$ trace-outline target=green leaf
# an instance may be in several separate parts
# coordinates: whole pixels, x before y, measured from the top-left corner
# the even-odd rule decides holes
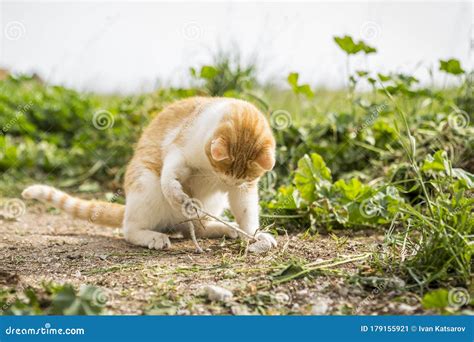
[[[358,43],[361,44],[362,44],[362,49],[366,54],[375,53],[377,51],[376,48],[370,46],[365,44],[366,43],[360,42]]]
[[[102,312],[102,308],[105,303],[104,299],[107,299],[103,290],[97,287],[89,285],[81,286],[77,294],[72,285],[67,284],[58,288],[53,295],[51,314],[58,315],[96,315]]]
[[[347,182],[343,179],[341,179],[334,183],[334,190],[338,191],[343,194],[345,198],[352,201],[356,199],[360,194],[365,187],[358,179],[354,178],[353,178],[348,182]]]
[[[298,85],[298,82],[299,74],[294,72],[288,75],[287,80],[292,89],[295,94],[302,94],[309,98],[310,98],[314,97],[314,93],[311,88],[308,84],[302,84]]]
[[[298,77],[299,79],[299,74],[295,72],[293,72],[289,74],[287,78],[289,84],[293,87],[297,87]]]
[[[366,54],[374,53],[377,51],[375,48],[368,45],[363,41],[355,42],[351,36],[346,35],[342,37],[334,37],[334,40],[339,47],[343,50],[349,55],[354,54],[356,54],[360,52],[364,52]]]
[[[472,174],[460,168],[453,168],[452,171],[452,175],[455,179],[456,178],[465,182],[467,188],[470,189],[474,188],[474,174]]]
[[[293,279],[303,272],[305,271],[304,267],[296,262],[291,262],[288,266],[281,270],[277,272],[273,275],[274,280],[278,282],[285,282]]]
[[[448,172],[449,168],[449,163],[447,159],[446,152],[441,150],[438,150],[433,156],[429,155],[426,157],[422,166],[422,171],[443,171]]]
[[[298,204],[297,193],[292,185],[284,186],[279,188],[277,193],[276,200],[273,201],[267,206],[271,209],[288,209],[290,210],[298,208]]]
[[[315,95],[314,94],[311,88],[308,84],[305,84],[298,87],[298,93],[300,93],[304,95],[309,98],[311,98]]]
[[[448,298],[449,294],[448,290],[444,289],[436,289],[438,290],[431,291],[425,294],[422,300],[422,304],[425,309],[443,309],[449,306],[449,302]]]
[[[316,153],[312,153],[311,156],[305,155],[298,162],[298,166],[295,175],[294,181],[296,187],[300,193],[302,198],[309,202],[313,202],[317,197],[316,191],[320,191],[324,187],[328,188],[331,184],[331,172],[320,155]]]
[[[167,299],[163,299],[157,303],[154,304],[149,308],[145,311],[145,314],[150,315],[176,315],[177,311],[178,311],[179,307],[178,303],[172,301]]]
[[[200,73],[200,77],[206,79],[212,79],[218,75],[218,70],[212,66],[203,66],[201,69]]]
[[[355,54],[361,51],[361,47],[353,41],[352,37],[351,37],[347,35],[346,36],[340,37],[334,37],[334,40],[338,46],[348,54]]]
[[[52,302],[52,313],[57,315],[62,314],[66,311],[72,306],[76,299],[76,293],[72,285],[66,284],[60,289],[58,291],[55,295]]]
[[[381,82],[386,82],[391,80],[393,78],[389,75],[386,75],[379,73],[378,72],[377,76]]]
[[[440,66],[439,68],[440,70],[450,74],[457,75],[463,74],[465,71],[461,66],[459,60],[455,59],[451,59],[447,60],[440,60]]]

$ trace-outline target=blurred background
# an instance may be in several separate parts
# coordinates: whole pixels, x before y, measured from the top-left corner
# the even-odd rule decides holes
[[[300,80],[313,86],[335,88],[343,86],[347,78],[345,62],[333,41],[333,36],[347,34],[370,43],[378,49],[377,55],[353,58],[353,67],[369,67],[380,72],[397,70],[417,76],[423,84],[441,84],[447,81],[436,71],[430,76],[426,71],[436,65],[438,59],[458,58],[464,66],[469,63],[473,21],[472,2],[378,2],[374,1],[340,2],[221,2],[123,2],[107,1],[85,2],[14,2],[2,1],[0,5],[0,25],[2,29],[0,44],[0,67],[16,72],[37,74],[44,80],[76,89],[106,93],[131,93],[154,90],[158,85],[188,86],[190,81],[189,67],[211,62],[212,57],[218,50],[238,52],[242,61],[258,65],[258,81],[286,84],[279,76],[294,71],[300,72]]]

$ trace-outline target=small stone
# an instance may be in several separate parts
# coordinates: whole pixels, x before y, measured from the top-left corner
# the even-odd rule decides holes
[[[275,298],[279,304],[285,304],[289,303],[290,299],[290,296],[288,294],[281,292],[275,294]]]
[[[226,270],[223,275],[224,278],[228,279],[232,278],[236,278],[237,277],[237,273],[232,270],[228,269],[230,270]]]
[[[231,311],[233,315],[249,315],[251,314],[248,309],[245,305],[234,305],[231,307]]]
[[[248,251],[252,253],[259,254],[264,253],[268,251],[272,248],[272,246],[271,242],[265,239],[261,239],[254,243],[249,246]]]
[[[340,287],[337,289],[340,295],[344,297],[348,295],[349,291],[347,288],[348,287],[341,287],[343,286]]]
[[[201,288],[205,296],[206,295],[209,300],[214,301],[220,301],[225,302],[231,300],[233,296],[233,294],[231,291],[216,285],[206,285]]]
[[[300,290],[296,292],[296,295],[302,297],[308,296],[309,295],[309,291],[306,289],[302,289],[304,290]]]
[[[416,310],[416,308],[415,306],[411,306],[407,304],[403,303],[401,303],[398,307],[398,309],[402,312],[412,312]]]
[[[329,309],[329,304],[327,299],[322,298],[318,298],[315,303],[316,304],[313,304],[311,312],[312,312],[312,315],[323,315],[327,313]]]

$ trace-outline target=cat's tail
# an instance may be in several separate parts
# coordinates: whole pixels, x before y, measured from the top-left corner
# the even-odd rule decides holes
[[[26,199],[36,199],[46,203],[48,203],[55,207],[63,210],[70,214],[74,217],[86,220],[90,222],[113,227],[120,227],[122,224],[125,208],[123,205],[113,203],[97,201],[89,201],[73,197],[53,187],[45,185],[31,185],[22,192],[22,197]]]

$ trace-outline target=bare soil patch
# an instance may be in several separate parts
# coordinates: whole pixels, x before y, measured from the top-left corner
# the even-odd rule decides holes
[[[240,241],[210,240],[199,240],[206,253],[196,254],[191,240],[173,239],[171,249],[164,251],[149,250],[128,244],[123,238],[119,229],[106,228],[70,218],[65,214],[36,203],[30,203],[27,212],[17,221],[0,220],[0,288],[22,288],[26,286],[39,287],[42,281],[53,281],[59,283],[70,283],[76,286],[88,284],[102,287],[109,295],[104,312],[112,314],[364,314],[407,314],[422,313],[418,297],[395,289],[370,289],[350,280],[350,276],[358,274],[359,268],[368,267],[365,261],[343,264],[334,268],[334,272],[315,274],[280,284],[275,284],[273,275],[290,262],[311,262],[358,255],[373,250],[383,240],[383,235],[372,232],[338,232],[333,235],[292,234],[278,237],[279,248],[262,255],[246,254],[244,243]],[[218,285],[233,291],[233,299],[227,303],[211,302],[201,295],[201,287],[206,284]]]

